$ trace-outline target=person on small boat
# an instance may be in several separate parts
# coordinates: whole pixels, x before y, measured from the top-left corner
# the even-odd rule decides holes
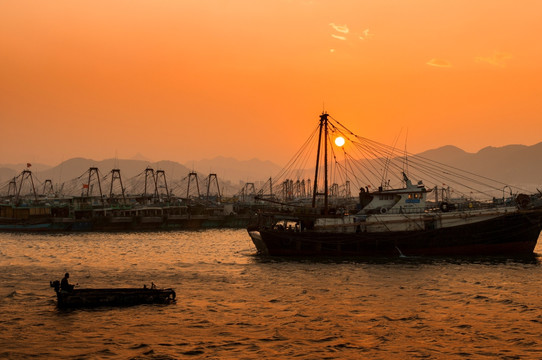
[[[75,285],[69,284],[69,273],[65,273],[65,275],[63,279],[61,281],[60,287],[62,292],[70,292],[74,290]]]

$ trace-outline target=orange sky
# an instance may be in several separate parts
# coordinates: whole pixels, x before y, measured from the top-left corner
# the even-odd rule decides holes
[[[381,0],[137,0],[47,1],[5,0],[0,2],[0,117],[2,129],[0,163],[37,162],[55,165],[72,157],[103,158],[130,158],[138,152],[155,161],[166,159],[183,162],[221,155],[245,160],[255,157],[282,165],[295,153],[316,125],[324,103],[328,113],[360,135],[391,145],[398,135],[408,133],[408,150],[413,153],[449,144],[474,152],[484,147],[518,143],[531,145],[542,141],[542,41],[542,0],[477,0]]]

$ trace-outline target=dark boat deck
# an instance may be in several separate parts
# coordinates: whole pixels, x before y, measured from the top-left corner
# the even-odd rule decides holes
[[[57,306],[60,308],[87,308],[102,306],[129,306],[143,304],[167,304],[174,303],[176,298],[176,294],[174,290],[170,288],[166,289],[148,288],[118,288],[96,289],[86,288],[88,289],[75,289],[69,292],[63,291],[56,291],[57,295]],[[54,282],[50,285],[54,287]]]

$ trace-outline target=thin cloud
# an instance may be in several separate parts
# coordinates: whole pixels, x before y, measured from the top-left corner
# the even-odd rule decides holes
[[[332,37],[336,39],[342,40],[346,40],[346,37],[333,34],[331,34]]]
[[[371,34],[369,31],[369,29],[365,29],[359,37],[362,40],[368,40],[374,36],[374,34]]]
[[[498,51],[494,52],[492,56],[486,57],[476,57],[475,60],[477,62],[484,62],[492,65],[501,67],[505,67],[508,61],[508,60],[512,58],[512,54],[501,52],[496,52]]]
[[[342,33],[346,34],[349,33],[349,30],[346,24],[344,25],[337,25],[333,23],[328,24],[336,31]]]
[[[429,61],[425,64],[432,66],[437,67],[447,68],[452,67],[452,64],[446,60],[434,58]]]

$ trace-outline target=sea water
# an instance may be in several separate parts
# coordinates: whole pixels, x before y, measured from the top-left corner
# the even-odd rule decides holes
[[[21,234],[0,234],[0,358],[15,359],[255,359],[278,358],[323,359],[542,359],[542,257],[536,254],[526,258],[391,258],[379,259],[301,258],[289,259],[258,256],[245,230],[209,230],[188,232],[97,233],[51,235]],[[48,281],[60,279],[68,271],[71,282],[83,287],[140,287],[154,283],[159,287],[174,288],[177,294],[177,304],[68,310],[56,309],[56,296]],[[535,251],[542,254],[541,240]]]

